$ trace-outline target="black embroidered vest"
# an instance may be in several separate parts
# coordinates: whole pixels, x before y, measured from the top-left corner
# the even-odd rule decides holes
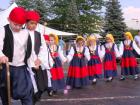
[[[4,26],[5,31],[5,35],[3,49],[3,53],[6,54],[4,55],[8,57],[10,62],[12,62],[13,58],[14,46],[13,35],[11,30],[9,26],[9,24],[8,24]],[[24,61],[26,65],[27,63],[27,59],[30,57],[32,48],[31,38],[30,35],[29,35],[27,43],[27,46],[25,58]]]

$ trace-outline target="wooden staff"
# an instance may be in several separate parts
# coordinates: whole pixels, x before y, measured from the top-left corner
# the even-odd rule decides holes
[[[2,70],[2,64],[0,62],[0,70]]]
[[[8,105],[12,105],[11,102],[11,94],[10,81],[10,72],[9,63],[7,61],[6,66],[6,72],[7,84],[7,94],[8,98],[7,96],[8,100]]]

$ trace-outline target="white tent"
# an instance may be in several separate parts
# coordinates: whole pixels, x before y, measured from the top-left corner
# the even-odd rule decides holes
[[[17,7],[16,3],[13,3],[9,8],[5,10],[0,12],[0,27],[2,27],[7,24],[8,24],[8,20],[7,19],[9,15],[9,14],[13,8]]]
[[[71,36],[78,35],[73,33],[64,32],[57,30],[47,27],[43,26],[42,24],[38,24],[37,28],[36,29],[37,31],[43,34],[44,34],[44,30],[45,30],[45,34],[48,34],[53,33],[57,35],[67,36]],[[45,28],[44,29],[44,27],[45,27]]]
[[[42,34],[44,34],[44,30],[45,30],[45,34],[48,34],[53,33],[57,35],[69,36],[78,35],[73,33],[64,32],[57,30],[47,27],[44,28],[44,26],[40,24],[39,23],[36,30],[40,32]],[[5,10],[0,12],[0,28],[7,24],[8,24],[8,20],[7,19],[9,15],[9,14],[13,8],[17,7],[17,4],[15,3],[13,3],[9,8]]]

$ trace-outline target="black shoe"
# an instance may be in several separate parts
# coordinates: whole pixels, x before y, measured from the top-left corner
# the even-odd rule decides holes
[[[82,87],[76,87],[76,89],[82,89]]]
[[[42,93],[43,92],[38,91],[40,92],[35,93],[33,96],[33,102],[34,104],[39,101],[40,101]]]
[[[57,90],[53,90],[53,93],[56,94],[57,94]]]

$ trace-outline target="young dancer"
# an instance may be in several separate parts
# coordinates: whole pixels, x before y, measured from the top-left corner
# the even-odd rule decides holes
[[[89,84],[89,78],[87,66],[87,60],[90,60],[90,56],[89,51],[87,47],[85,47],[85,40],[82,36],[78,36],[76,39],[76,45],[72,46],[69,53],[67,57],[68,61],[69,63],[70,61],[70,65],[68,71],[67,79],[66,83],[67,85],[67,89],[74,88],[80,88]]]
[[[50,56],[51,52],[49,46],[50,40],[49,35],[45,34],[43,35],[46,43],[47,47],[49,53],[47,53],[48,59],[47,57],[48,61],[48,68],[45,70],[47,70],[48,80],[48,86],[47,91],[49,96],[53,96],[53,92],[52,83],[52,76],[50,70],[53,66],[52,63],[54,63],[54,62],[51,55]]]
[[[53,58],[54,64],[50,71],[51,71],[52,79],[52,87],[55,93],[56,92],[59,90],[63,90],[64,94],[67,94],[67,90],[64,88],[66,87],[64,78],[64,74],[62,64],[64,64],[64,61],[65,63],[67,59],[64,57],[63,52],[63,51],[60,47],[59,45],[58,47],[59,40],[57,35],[53,34],[49,34],[50,44],[49,46],[52,58]]]
[[[97,45],[95,36],[89,36],[87,40],[87,46],[89,50],[90,54],[90,60],[88,61],[88,65],[89,79],[92,80],[92,83],[95,84],[97,80],[97,78],[101,78],[102,76],[102,65],[100,57],[101,59],[102,57],[102,52],[100,48],[100,45]]]
[[[132,34],[130,32],[126,32],[124,36],[125,38],[126,39],[122,42],[121,43],[119,49],[121,56],[121,75],[122,75],[120,79],[123,80],[125,80],[125,77],[131,75],[133,76],[135,80],[138,79],[138,75],[139,71],[137,65],[137,61],[134,53],[134,49],[140,56],[140,50],[133,39]]]
[[[116,57],[120,57],[119,51],[116,44],[115,45],[114,39],[112,34],[107,34],[106,37],[106,41],[105,45],[102,46],[102,52],[104,56],[103,64],[104,66],[104,77],[105,77],[107,82],[109,82],[113,80],[113,77],[117,76],[117,68]]]
[[[52,63],[51,59],[49,60],[48,60],[48,56],[49,52],[46,45],[43,35],[42,36],[39,32],[35,31],[35,30],[40,19],[39,13],[36,12],[36,11],[30,10],[32,11],[27,11],[27,16],[26,29],[28,32],[31,38],[32,44],[32,48],[31,55],[28,61],[29,70],[31,74],[32,81],[34,89],[34,93],[33,98],[34,103],[40,99],[43,92],[47,89],[48,85],[48,77],[46,69],[48,69],[49,65],[48,66],[48,62],[51,64],[52,64],[51,61]]]

